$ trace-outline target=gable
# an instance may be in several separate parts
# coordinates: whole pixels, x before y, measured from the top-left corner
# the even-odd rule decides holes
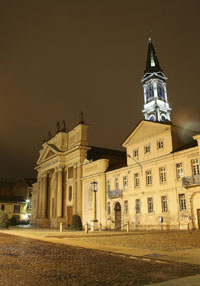
[[[166,124],[157,123],[157,122],[146,121],[142,121],[133,131],[130,135],[125,141],[122,146],[125,147],[138,141],[140,141],[155,135],[167,130],[171,127],[170,126]]]
[[[58,153],[52,148],[49,145],[45,144],[44,143],[43,148],[40,152],[40,154],[39,158],[37,162],[38,165],[42,163],[42,162],[47,160],[48,159],[52,157],[56,154]]]

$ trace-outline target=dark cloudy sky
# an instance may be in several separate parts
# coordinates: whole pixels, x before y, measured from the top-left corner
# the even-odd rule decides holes
[[[171,119],[175,124],[200,129],[200,94],[199,90],[200,52],[200,0],[176,0],[172,1],[154,0],[150,1],[144,0],[101,0],[97,1],[77,0],[27,0],[0,0],[0,95],[1,99],[0,126],[0,177],[11,179],[21,176],[29,177],[34,175],[34,169],[41,145],[49,130],[56,132],[56,121],[65,119],[67,127],[70,131],[78,122],[80,109],[84,112],[86,123],[90,124],[89,133],[89,144],[102,147],[120,149],[122,143],[137,124],[143,117],[142,111],[143,105],[143,91],[141,80],[146,63],[148,30],[153,29],[152,37],[161,67],[168,78],[167,87],[169,104],[173,108]]]

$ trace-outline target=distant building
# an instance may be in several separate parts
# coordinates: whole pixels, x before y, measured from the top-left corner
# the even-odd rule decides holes
[[[71,222],[72,215],[77,214],[81,216],[83,224],[89,224],[92,229],[100,227],[107,229],[124,229],[128,223],[130,229],[200,229],[200,171],[199,167],[200,153],[200,135],[194,131],[181,128],[170,122],[170,114],[171,110],[167,99],[166,78],[159,64],[151,38],[149,38],[146,69],[142,80],[144,88],[144,107],[143,111],[145,119],[138,124],[122,145],[127,151],[123,152],[89,146],[87,138],[87,126],[82,119],[74,129],[68,132],[57,123],[57,133],[49,138],[42,146],[37,164],[38,178],[33,187],[33,197],[32,220],[36,225],[57,227],[61,221],[68,227]]]
[[[1,186],[0,187],[0,209],[4,211],[8,214],[8,215],[9,220],[12,216],[16,217],[17,221],[24,220],[31,220],[32,195],[32,185],[35,181],[34,179],[30,179],[20,178],[18,181],[14,182],[2,182]]]

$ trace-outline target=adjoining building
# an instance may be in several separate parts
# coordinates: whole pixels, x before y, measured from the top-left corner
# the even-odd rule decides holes
[[[3,181],[0,187],[0,209],[5,212],[7,213],[9,219],[15,216],[16,220],[16,221],[20,221],[25,220],[30,221],[31,219],[32,196],[32,184],[35,183],[35,179],[23,178],[19,178],[16,182],[11,182]]]
[[[68,227],[71,222],[72,215],[77,214],[81,216],[83,225],[88,224],[94,229],[100,227],[104,229],[122,229],[128,224],[131,229],[200,229],[200,175],[199,166],[200,144],[200,136],[197,132],[176,126],[170,120],[171,109],[167,100],[166,78],[160,66],[151,38],[149,37],[146,67],[142,81],[144,89],[144,107],[143,111],[145,119],[138,124],[123,144],[125,152],[88,146],[87,133],[88,126],[84,123],[82,116],[78,125],[72,130],[67,132],[64,122],[62,128],[57,124],[57,133],[43,144],[37,164],[38,179],[33,188],[33,203],[32,222],[38,225],[57,227],[61,221]]]

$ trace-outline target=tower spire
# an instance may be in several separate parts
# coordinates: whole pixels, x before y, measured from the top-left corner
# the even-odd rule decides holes
[[[151,36],[152,31],[150,29],[148,37],[148,50],[146,64],[146,68],[144,72],[145,75],[145,73],[156,72],[162,72],[162,70],[159,63],[155,50],[153,44]]]
[[[146,64],[146,68],[142,80],[144,91],[144,107],[143,112],[146,120],[157,121],[161,121],[170,120],[170,115],[171,109],[167,100],[167,96],[166,83],[167,78],[164,74],[160,66],[153,44],[151,35],[152,31],[150,29],[148,36],[148,47]]]

